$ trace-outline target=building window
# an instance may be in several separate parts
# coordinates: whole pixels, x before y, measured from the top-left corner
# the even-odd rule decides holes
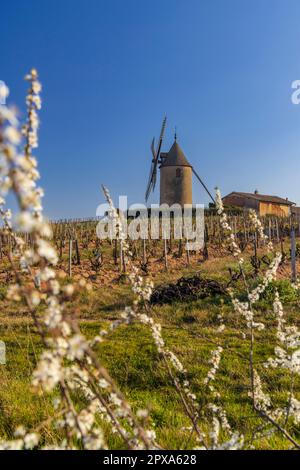
[[[182,170],[179,168],[177,168],[176,171],[176,177],[178,178],[182,176]]]

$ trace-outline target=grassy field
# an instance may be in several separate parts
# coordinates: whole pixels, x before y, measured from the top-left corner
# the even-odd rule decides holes
[[[262,449],[287,449],[292,445],[277,433],[267,434],[255,442],[254,434],[262,425],[262,434],[266,429],[262,420],[253,412],[249,396],[249,341],[243,337],[244,321],[237,317],[226,297],[209,297],[205,299],[153,307],[152,313],[156,320],[161,323],[166,344],[181,360],[188,371],[188,377],[203,411],[204,429],[207,418],[206,406],[212,399],[203,381],[210,367],[209,362],[211,352],[218,345],[225,347],[215,385],[222,398],[222,402],[232,427],[244,435],[246,443]],[[148,408],[157,433],[158,442],[165,448],[173,449],[187,447],[191,448],[195,443],[184,428],[190,424],[183,410],[182,405],[159,358],[151,336],[147,328],[137,323],[120,328],[109,336],[108,340],[98,347],[98,353],[134,407]],[[40,341],[25,309],[20,309],[20,305],[13,305],[5,300],[5,286],[1,290],[0,338],[7,344],[7,365],[1,365],[0,386],[0,437],[11,437],[18,423],[30,428],[54,415],[53,396],[38,396],[30,389],[31,374],[41,350]],[[117,318],[126,305],[132,302],[132,294],[128,283],[124,282],[104,288],[95,285],[91,292],[82,294],[73,301],[68,308],[75,314],[80,310],[82,331],[90,338],[101,328]],[[281,372],[264,368],[263,362],[274,353],[276,324],[272,312],[272,288],[257,307],[257,316],[268,326],[264,331],[256,333],[255,362],[264,384],[264,390],[270,393],[275,407],[285,405],[290,378]],[[199,271],[205,276],[223,281],[228,280],[227,269],[230,259],[222,259],[171,270],[168,274],[162,271],[155,276],[155,283],[159,284]],[[293,291],[281,281],[279,285],[284,295],[286,316],[299,326],[299,301]],[[42,433],[48,443],[54,443],[57,431],[45,423]],[[111,448],[121,448],[123,444],[107,429],[107,440]],[[217,332],[218,322],[217,315],[221,311],[224,317],[226,328],[221,334]],[[291,424],[287,428],[294,437],[300,437],[300,429]],[[299,381],[294,386],[299,393]]]

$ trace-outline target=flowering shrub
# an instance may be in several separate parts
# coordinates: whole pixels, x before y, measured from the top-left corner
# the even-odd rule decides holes
[[[122,222],[107,189],[102,188],[110,207],[110,215],[116,223],[119,238],[122,244],[122,252],[135,300],[107,329],[103,329],[89,341],[82,332],[76,316],[68,315],[67,306],[77,291],[91,289],[84,280],[63,285],[55,270],[59,258],[51,242],[51,227],[43,216],[42,204],[43,190],[37,186],[39,175],[33,152],[38,146],[38,112],[41,107],[41,85],[36,71],[32,70],[26,77],[30,85],[26,101],[28,111],[26,124],[20,129],[15,109],[0,106],[0,188],[1,194],[0,209],[5,231],[13,238],[16,249],[8,254],[15,280],[8,288],[7,299],[16,302],[25,301],[44,346],[32,376],[32,384],[38,393],[55,393],[55,416],[48,418],[58,431],[56,444],[52,446],[45,444],[41,434],[42,423],[34,429],[16,428],[14,440],[2,440],[0,444],[1,449],[62,448],[102,449],[107,447],[103,430],[106,425],[122,439],[125,449],[152,449],[161,447],[152,426],[148,409],[139,409],[135,411],[101,361],[96,351],[96,344],[109,340],[110,334],[122,325],[129,325],[134,322],[140,323],[149,329],[159,357],[167,372],[177,393],[183,409],[190,422],[189,431],[197,444],[196,449],[235,449],[251,447],[244,437],[234,429],[227,416],[226,405],[217,387],[218,373],[226,349],[218,344],[211,354],[208,373],[202,382],[203,391],[209,395],[209,402],[203,407],[193,388],[185,366],[165,342],[162,328],[152,314],[149,303],[153,284],[139,274],[139,270],[133,263],[132,254],[122,231]],[[284,408],[272,408],[272,398],[266,392],[254,360],[255,335],[266,327],[264,321],[257,321],[254,306],[274,280],[281,261],[281,253],[274,253],[274,247],[268,239],[256,214],[251,211],[250,220],[267,249],[273,253],[273,260],[259,283],[252,291],[249,286],[240,249],[223,208],[221,194],[216,190],[216,207],[223,231],[227,234],[228,248],[238,263],[247,296],[246,301],[241,302],[233,291],[229,291],[235,313],[241,320],[244,330],[243,335],[249,337],[249,375],[250,379],[249,396],[254,410],[269,427],[268,432],[280,432],[296,449],[300,446],[285,428],[289,420],[299,425],[300,419],[300,406],[294,390],[295,377],[300,371],[300,334],[296,326],[287,326],[279,294],[276,289],[273,308],[277,323],[277,344],[273,356],[266,361],[265,368],[279,368],[290,373],[291,385]],[[5,209],[5,197],[10,190],[17,198],[19,213],[13,218],[10,210]],[[220,312],[216,330],[221,341],[226,328],[224,316]],[[26,247],[22,237],[16,234],[23,232],[29,233],[33,242],[30,248]],[[254,438],[259,439],[259,430]]]

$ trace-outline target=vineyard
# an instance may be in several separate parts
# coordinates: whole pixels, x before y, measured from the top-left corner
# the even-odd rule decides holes
[[[114,281],[118,282],[122,273],[126,274],[126,268],[120,240],[102,240],[98,238],[96,230],[99,219],[88,219],[62,220],[50,222],[53,235],[52,239],[59,257],[58,266],[67,276],[80,275],[94,283],[101,285]],[[185,239],[173,239],[174,229],[171,221],[171,237],[167,239],[144,239],[128,241],[132,259],[139,267],[143,275],[155,275],[163,270],[170,271],[190,266],[200,266],[206,261],[228,256],[228,250],[226,246],[226,233],[222,228],[219,215],[210,215],[208,211],[205,215],[204,240],[203,247],[197,251],[191,251],[187,249]],[[290,268],[290,279],[296,279],[297,275],[296,259],[300,255],[298,239],[300,243],[300,217],[293,216],[288,218],[277,218],[267,217],[261,219],[263,231],[282,254],[284,270],[287,277]],[[259,259],[258,252],[264,249],[265,244],[260,241],[257,231],[253,227],[247,213],[241,216],[232,215],[228,214],[228,221],[242,253],[246,253],[249,257],[255,274],[259,272],[260,265],[267,265],[264,258]],[[14,237],[4,231],[0,234],[0,260],[19,250],[14,243]],[[31,248],[33,241],[29,233],[18,233],[15,235],[23,240],[25,247]]]
[[[228,354],[218,372],[220,392],[225,394],[228,417],[248,439],[255,441],[255,433],[260,434],[262,426],[259,417],[255,418],[247,401],[248,378],[244,375],[243,364],[247,357],[247,340],[240,346],[242,323],[231,310],[228,288],[240,289],[241,274],[232,261],[226,242],[226,234],[222,229],[219,215],[206,216],[205,245],[199,252],[187,252],[184,241],[172,240],[140,240],[129,242],[132,261],[138,268],[143,278],[153,280],[154,287],[150,300],[152,314],[162,325],[168,346],[172,347],[186,366],[196,394],[202,388],[200,376],[204,379],[209,369],[211,352],[218,341]],[[68,308],[78,312],[81,330],[91,338],[103,329],[108,329],[118,321],[122,312],[133,300],[129,277],[130,264],[126,265],[119,240],[98,240],[96,233],[97,220],[52,222],[53,240],[59,257],[56,269],[63,286],[84,279],[88,284],[87,293],[77,294]],[[131,325],[129,331],[124,327],[113,333],[107,345],[103,343],[98,349],[107,365],[137,407],[150,409],[151,419],[164,448],[181,448],[183,438],[187,440],[187,448],[197,445],[193,437],[188,438],[190,426],[158,357],[147,331],[142,327]],[[25,423],[34,428],[38,419],[44,421],[43,428],[52,445],[56,440],[56,433],[47,423],[47,414],[54,413],[52,399],[34,397],[31,385],[31,374],[41,347],[27,307],[9,307],[5,299],[7,284],[13,280],[14,274],[9,265],[9,258],[18,256],[13,236],[4,231],[1,237],[1,262],[2,294],[1,335],[7,346],[7,372],[2,376],[1,399],[3,406],[0,428],[5,436],[12,437],[14,424]],[[282,255],[282,262],[278,270],[278,287],[287,301],[289,318],[297,323],[297,296],[288,284],[293,274],[293,251],[296,268],[299,255],[299,236],[297,220],[265,219],[264,229]],[[251,283],[270,265],[270,259],[266,254],[265,242],[261,240],[247,217],[229,216],[229,221],[235,229],[235,237],[247,262],[247,276]],[[273,285],[259,307],[257,315],[269,317],[268,344],[264,335],[258,338],[257,361],[262,362],[270,352],[273,339],[274,319],[267,312],[272,309]],[[258,448],[289,448],[288,443],[267,427],[259,441]],[[283,400],[285,387],[290,387],[285,379],[275,374],[267,379],[270,390],[274,390],[279,401]],[[33,246],[31,235],[18,233],[27,249]],[[122,444],[109,433],[108,441],[112,448],[122,448]],[[220,342],[220,313],[225,319],[226,333]],[[202,405],[209,404],[210,395],[207,389],[201,397]],[[229,384],[229,380],[239,380],[238,388]],[[11,402],[12,395],[17,403]]]

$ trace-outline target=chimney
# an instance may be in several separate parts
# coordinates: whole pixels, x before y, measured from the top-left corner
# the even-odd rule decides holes
[[[258,194],[259,193],[257,189],[255,189],[254,194]]]

